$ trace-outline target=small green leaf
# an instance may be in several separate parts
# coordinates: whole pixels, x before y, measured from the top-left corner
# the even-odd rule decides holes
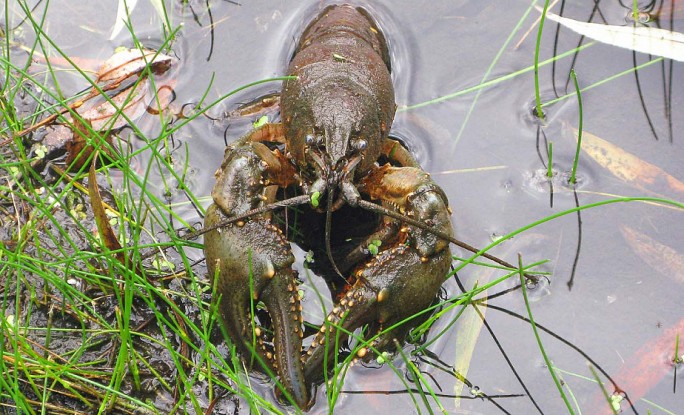
[[[373,256],[377,255],[379,251],[378,247],[379,248],[381,246],[382,242],[381,240],[376,240],[378,239],[371,241],[369,245],[368,244],[368,249]]]
[[[35,147],[35,153],[36,155],[39,159],[43,159],[46,155],[47,151],[47,147],[43,145],[39,145]]]
[[[368,247],[369,252],[374,256],[378,254],[378,248],[377,246],[373,244],[369,244]]]
[[[258,128],[268,123],[269,121],[269,117],[266,115],[264,115],[259,118],[259,119],[252,123],[254,128]]]
[[[316,191],[311,196],[311,203],[312,207],[317,208],[319,205],[319,200],[321,195],[320,192]]]
[[[381,352],[383,353],[376,358],[377,363],[382,364],[386,363],[389,359],[390,361],[391,354],[387,352]]]
[[[345,56],[335,53],[332,54],[332,55],[335,60],[339,62],[347,62],[348,60]]]
[[[615,411],[620,411],[621,409],[621,403],[624,398],[622,395],[618,394],[612,394],[610,398],[610,403],[612,407]]]
[[[305,262],[310,264],[314,262],[314,252],[311,250],[309,250],[306,254],[305,258]]]

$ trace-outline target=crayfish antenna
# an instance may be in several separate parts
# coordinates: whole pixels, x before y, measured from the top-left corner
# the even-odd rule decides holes
[[[310,196],[306,195],[301,195],[299,196],[295,196],[281,201],[277,201],[261,207],[256,208],[241,214],[231,216],[217,224],[207,227],[201,229],[188,235],[185,239],[193,239],[210,231],[227,226],[238,221],[268,212],[272,211],[279,208],[296,206],[308,203],[310,202]]]
[[[327,256],[335,272],[344,280],[346,280],[344,276],[341,272],[337,266],[335,261],[332,255],[331,242],[330,238],[332,217],[332,209],[334,193],[333,189],[329,189],[328,194],[326,210],[325,233],[325,247]]]
[[[372,202],[366,201],[362,199],[358,201],[358,206],[363,209],[383,215],[385,215],[404,222],[408,224],[430,232],[440,238],[468,251],[477,254],[509,269],[516,269],[519,268],[497,257],[484,252],[480,252],[480,250],[443,232],[433,229],[426,224],[395,211],[391,210]],[[525,277],[535,281],[539,280],[539,276],[532,274],[524,273]]]

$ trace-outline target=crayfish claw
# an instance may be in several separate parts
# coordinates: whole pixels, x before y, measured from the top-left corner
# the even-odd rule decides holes
[[[324,366],[324,361],[333,362],[332,358],[339,348],[339,344],[347,339],[349,333],[362,326],[368,324],[370,328],[364,338],[369,339],[377,335],[362,352],[364,359],[370,358],[373,350],[381,350],[394,347],[394,339],[403,340],[408,331],[424,319],[427,314],[421,314],[433,301],[451,264],[451,253],[446,249],[428,258],[426,262],[420,261],[421,255],[415,248],[403,244],[382,251],[354,272],[355,282],[351,288],[335,305],[306,352],[304,370],[306,378],[310,380],[319,380],[327,370]],[[406,319],[410,319],[396,327],[391,327]]]
[[[245,359],[258,370],[275,373],[286,392],[300,408],[305,408],[309,401],[308,387],[304,377],[301,359],[302,343],[301,307],[294,272],[291,267],[294,261],[289,245],[277,228],[264,219],[250,219],[241,226],[231,225],[205,234],[205,252],[210,275],[216,281],[216,289],[221,298],[219,306],[226,329],[231,339]],[[271,321],[272,345],[265,336],[265,329],[257,325],[256,318],[252,313],[260,300],[264,304]],[[208,226],[225,220],[225,216],[215,204],[207,210],[205,222]],[[261,361],[262,365],[255,365],[254,361]],[[254,354],[258,355],[258,359],[254,359]]]
[[[262,300],[265,304],[272,322],[273,338],[273,364],[279,377],[279,381],[292,400],[302,409],[307,407],[309,403],[309,395],[308,384],[305,379],[301,360],[303,331],[300,299],[297,289],[292,290],[295,280],[285,273],[276,273],[271,283],[262,291]]]

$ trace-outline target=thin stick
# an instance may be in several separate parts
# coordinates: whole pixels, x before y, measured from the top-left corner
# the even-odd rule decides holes
[[[580,154],[582,137],[583,125],[583,108],[581,94],[576,74],[573,67],[570,72],[574,85],[577,96],[578,102],[579,114],[578,129],[578,133],[576,151],[570,181],[572,185],[576,185],[576,173]]]

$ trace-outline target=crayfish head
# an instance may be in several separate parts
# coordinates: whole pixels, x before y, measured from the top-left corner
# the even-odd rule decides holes
[[[312,178],[306,190],[310,194],[332,192],[338,195],[334,204],[338,208],[345,202],[353,205],[358,195],[354,183],[368,172],[381,154],[384,140],[388,134],[389,124],[384,112],[379,109],[377,101],[372,95],[347,78],[341,77],[320,85],[305,99],[301,99],[306,105],[300,104],[284,121],[289,150],[302,171],[310,173],[302,175]]]

